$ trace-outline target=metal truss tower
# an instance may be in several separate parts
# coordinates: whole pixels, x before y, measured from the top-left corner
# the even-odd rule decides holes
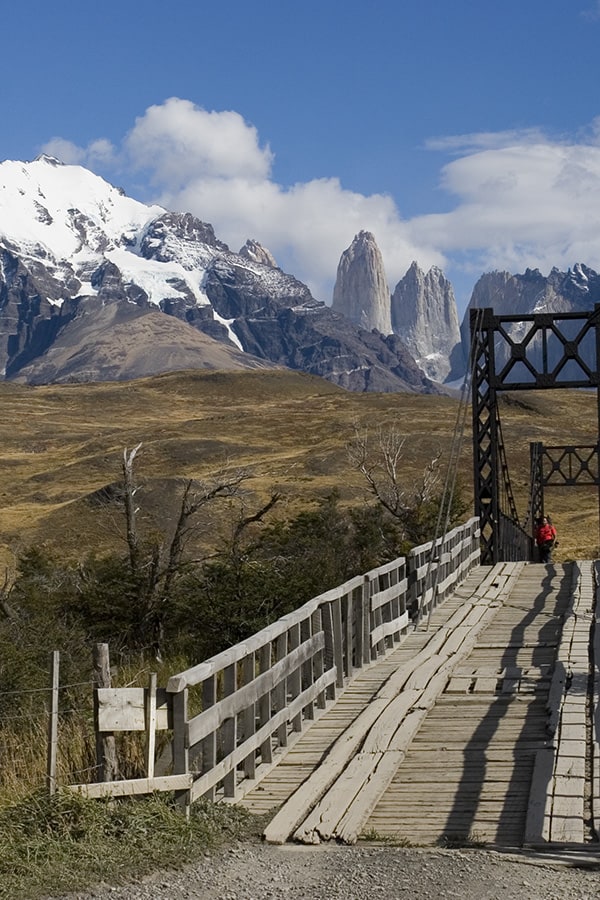
[[[504,560],[531,556],[532,536],[524,540],[511,496],[502,440],[498,407],[498,392],[566,388],[595,388],[597,393],[597,422],[600,436],[600,381],[597,362],[600,358],[600,303],[592,311],[495,316],[492,308],[472,309],[470,313],[475,514],[480,518],[482,541],[482,563],[489,564]],[[594,446],[549,448],[536,444],[531,449],[533,524],[543,512],[543,484],[597,484],[599,447],[598,441]],[[544,476],[544,462],[549,462],[551,467],[548,476]],[[510,509],[504,508],[507,488]]]

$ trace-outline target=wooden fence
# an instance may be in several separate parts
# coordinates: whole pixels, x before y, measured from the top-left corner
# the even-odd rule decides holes
[[[147,778],[71,787],[90,796],[134,794],[158,790],[176,790],[186,805],[201,797],[239,799],[273,768],[304,730],[336,697],[357,671],[389,652],[400,641],[412,622],[417,622],[444,600],[480,560],[479,519],[473,518],[436,541],[414,548],[410,553],[323,594],[249,638],[202,663],[171,677],[164,691],[149,693],[142,688],[103,690],[97,698],[99,731],[145,729],[152,747],[155,726],[172,729],[173,775],[153,778],[153,758],[149,754]]]

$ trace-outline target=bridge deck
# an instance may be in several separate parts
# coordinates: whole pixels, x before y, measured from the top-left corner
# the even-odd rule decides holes
[[[240,803],[260,815],[281,808],[272,823],[269,840],[282,841],[291,836],[311,844],[333,836],[347,841],[360,832],[423,846],[469,840],[518,847],[526,841],[528,817],[531,824],[531,791],[538,751],[548,746],[548,710],[564,616],[572,595],[571,567],[506,564],[509,577],[498,589],[498,579],[487,588],[499,598],[482,614],[481,625],[468,626],[478,637],[442,669],[435,702],[417,701],[405,720],[419,713],[418,725],[404,738],[397,717],[392,727],[398,734],[382,739],[383,724],[365,739],[361,749],[384,762],[367,775],[360,775],[360,753],[335,777],[327,773],[366,711],[375,708],[397,674],[424,658],[417,673],[432,670],[432,661],[438,661],[444,633],[479,586],[489,567],[473,571],[453,597],[435,611],[428,626],[411,631],[396,650],[358,675],[346,688],[333,706],[304,733],[279,764]],[[331,813],[342,797],[356,793],[356,801],[344,819]],[[303,802],[309,815],[304,825],[299,810]],[[577,809],[583,810],[590,797],[581,799]],[[318,785],[311,801],[308,785]],[[356,792],[362,777],[366,788]],[[408,692],[404,686],[396,703]],[[425,686],[428,678],[416,677]]]

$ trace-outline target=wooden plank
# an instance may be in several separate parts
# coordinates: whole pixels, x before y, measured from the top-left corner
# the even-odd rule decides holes
[[[193,778],[191,773],[186,774],[137,779],[133,779],[111,782],[101,782],[89,784],[69,785],[70,790],[91,799],[110,797],[133,796],[165,791],[186,791],[191,787]]]
[[[325,672],[321,679],[289,703],[287,707],[275,714],[265,726],[258,728],[253,737],[239,745],[212,769],[194,780],[190,794],[190,803],[202,796],[226,777],[232,774],[239,763],[254,749],[262,744],[270,734],[279,729],[283,722],[290,721],[301,715],[303,708],[320,693],[325,690],[330,682],[335,681],[336,676],[335,669]],[[247,788],[236,786],[237,788],[245,791]]]
[[[584,840],[584,807],[583,796],[575,791],[566,796],[554,794],[552,808],[550,830],[550,842],[582,844]]]
[[[536,755],[534,769],[528,801],[527,814],[524,837],[525,846],[538,846],[545,843],[550,839],[549,828],[549,816],[551,805],[552,795],[554,759],[554,750],[551,746],[538,751]]]
[[[410,620],[408,612],[406,610],[401,616],[391,621],[382,623],[371,631],[371,647],[375,647],[378,643],[387,637],[401,631],[408,626]]]
[[[101,732],[134,731],[142,731],[146,730],[147,689],[141,688],[97,688],[98,714],[98,727]],[[168,695],[164,689],[157,689],[156,696],[156,729],[165,730],[170,727],[168,707]]]
[[[189,743],[191,748],[209,734],[215,731],[225,720],[233,718],[266,695],[269,691],[273,690],[286,678],[297,671],[300,665],[310,659],[318,652],[324,648],[324,634],[320,632],[295,648],[269,670],[259,675],[248,684],[244,685],[189,721]]]

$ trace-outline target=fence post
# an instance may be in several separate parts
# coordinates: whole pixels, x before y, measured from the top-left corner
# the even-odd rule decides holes
[[[96,741],[96,756],[99,780],[107,782],[116,780],[118,776],[118,767],[114,734],[107,732],[101,733],[99,729],[98,714],[98,705],[97,690],[94,690],[94,710]],[[94,678],[96,688],[111,688],[111,680],[108,644],[95,644],[93,656]]]
[[[146,764],[147,776],[149,779],[154,777],[156,733],[156,705],[157,677],[156,673],[151,673],[150,675],[145,714],[146,740]]]
[[[56,791],[57,784],[56,779],[58,732],[59,685],[59,660],[60,656],[59,651],[54,650],[52,654],[51,695],[51,704],[49,720],[48,737],[47,782],[49,794],[53,795]]]

